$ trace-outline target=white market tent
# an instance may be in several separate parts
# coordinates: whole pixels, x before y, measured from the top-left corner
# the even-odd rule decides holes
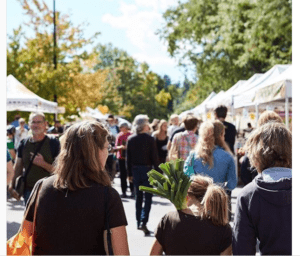
[[[267,104],[285,102],[286,98],[292,98],[292,78],[293,68],[294,67],[290,66],[284,72],[265,83],[264,86],[260,87],[255,93],[255,95],[252,101],[253,104],[260,104],[258,105]]]
[[[105,115],[98,110],[97,108],[93,109],[89,107],[86,107],[86,112],[80,112],[80,116],[83,118],[90,118],[104,121],[108,118],[109,114],[105,114]],[[115,117],[118,119],[118,123],[120,124],[124,122],[126,122],[131,128],[131,123],[125,119],[120,117]]]
[[[210,101],[211,99],[217,95],[214,91],[212,92],[211,92],[209,96],[199,105],[194,108],[193,110],[194,110],[193,112],[200,115],[203,114],[207,113],[206,112],[206,106],[205,108],[206,103]]]
[[[220,103],[220,101],[224,95],[225,94],[224,90],[221,90],[220,92],[211,99],[205,104],[206,109],[209,110],[216,108]]]
[[[261,76],[261,77],[250,84],[243,90],[238,94],[234,96],[234,108],[236,109],[246,107],[255,106],[255,105],[252,101],[255,95],[255,92],[259,89],[265,87],[270,81],[283,72],[289,67],[292,65],[275,65],[275,66]]]
[[[105,114],[104,116],[97,108],[93,109],[89,107],[86,107],[86,111],[85,112],[81,112],[79,113],[82,118],[90,118],[102,120],[106,120]]]
[[[233,96],[236,90],[237,91],[240,87],[241,89],[242,85],[248,80],[239,80],[236,84],[229,88],[224,94],[222,98],[220,98],[219,103],[228,107],[232,106],[233,102]]]
[[[52,102],[44,99],[35,94],[18,81],[12,74],[7,77],[6,96],[6,111],[18,111],[33,112],[54,113],[58,113],[58,105],[56,102]]]
[[[187,110],[183,112],[180,114],[179,113],[179,118],[180,120],[186,115],[189,113],[193,113],[193,109],[189,109],[191,110]]]
[[[290,120],[289,119],[289,102],[292,102],[292,77],[293,69],[291,65],[282,73],[273,79],[272,79],[259,88],[255,93],[255,95],[252,101],[256,106],[257,113],[258,111],[258,106],[266,107],[271,105],[276,106],[280,106],[284,105],[285,111],[285,120]],[[288,128],[288,122],[286,121],[286,125]]]

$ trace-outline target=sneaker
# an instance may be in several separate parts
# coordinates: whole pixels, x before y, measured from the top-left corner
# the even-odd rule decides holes
[[[129,197],[125,194],[123,194],[119,197],[123,198],[127,198]]]
[[[132,193],[129,197],[131,198],[135,198],[135,194]]]
[[[140,229],[141,230],[143,231],[146,236],[149,235],[150,235],[150,231],[148,229],[146,225],[142,225]]]

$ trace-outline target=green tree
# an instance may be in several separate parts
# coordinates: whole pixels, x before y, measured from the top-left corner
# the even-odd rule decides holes
[[[180,58],[179,64],[190,63],[196,67],[197,81],[187,94],[186,101],[191,101],[196,94],[195,104],[201,103],[213,89],[216,92],[226,90],[239,80],[249,78],[255,73],[263,73],[276,64],[286,64],[291,63],[291,28],[292,23],[291,8],[291,1],[271,0],[260,1],[254,0],[190,0],[184,3],[179,3],[177,7],[167,10],[164,14],[165,23],[162,29],[157,32],[168,44],[168,50],[171,56]],[[190,108],[189,103],[183,104]]]
[[[54,68],[53,59],[54,53],[52,27],[53,29],[53,19],[52,12],[45,3],[35,0],[29,4],[28,0],[18,0],[30,21],[25,25],[34,30],[34,37],[30,38],[25,38],[24,46],[22,48],[20,41],[23,35],[20,27],[13,31],[13,36],[9,37],[7,52],[7,75],[12,74],[29,89],[41,97],[52,101],[55,94],[58,96],[58,105],[66,107],[66,115],[77,113],[76,106],[64,105],[63,99],[70,97],[74,94],[75,88],[72,86],[74,82],[74,77],[82,71],[81,61],[87,59],[87,54],[82,50],[86,45],[91,44],[98,34],[96,32],[91,38],[83,39],[84,24],[74,26],[71,22],[69,16],[57,12],[56,16],[57,38],[57,45],[56,49],[57,61],[57,69]]]
[[[108,78],[107,80],[110,86],[116,88],[119,96],[121,97],[121,107],[117,110],[110,109],[110,112],[115,114],[122,115],[131,120],[138,114],[149,114],[150,119],[157,118],[167,118],[171,111],[168,107],[169,102],[173,100],[171,93],[168,92],[169,85],[165,87],[165,81],[160,76],[149,70],[147,63],[139,63],[124,51],[114,47],[110,44],[106,45],[99,45],[94,48],[94,54],[97,55],[96,62],[93,69],[98,70],[102,68],[109,71]]]

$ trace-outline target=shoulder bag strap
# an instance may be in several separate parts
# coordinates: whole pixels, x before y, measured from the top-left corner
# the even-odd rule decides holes
[[[108,191],[108,187],[106,186],[104,187],[105,201],[105,227],[107,231],[107,239],[108,251],[109,255],[114,255],[113,252],[111,240],[111,232],[109,226],[109,220],[108,205],[109,195]]]
[[[33,156],[31,159],[29,164],[23,176],[26,183],[26,178],[30,170],[34,159],[37,154],[41,148],[43,144],[46,139],[47,136],[45,136],[43,140],[39,143]],[[30,140],[28,139],[26,143]]]
[[[38,188],[35,196],[32,195],[29,202],[27,202],[28,207],[27,208],[25,211],[22,222],[19,229],[19,233],[23,228],[23,224],[25,220],[30,209],[29,205],[32,201],[33,199],[36,203],[35,204],[34,210],[33,225],[33,230],[34,232],[35,226],[36,212],[38,203],[39,193],[40,190],[42,186],[44,178],[43,180],[42,178],[42,180],[38,186],[39,186]]]
[[[33,226],[32,243],[32,251],[31,255],[32,255],[36,254],[34,252],[36,246],[35,242],[36,238],[36,217],[37,209],[39,202],[39,193],[41,189],[43,182],[44,181],[42,181],[39,186],[38,190],[37,191],[36,202],[34,210]]]

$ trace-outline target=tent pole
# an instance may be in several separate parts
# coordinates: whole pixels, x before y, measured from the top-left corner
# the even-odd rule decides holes
[[[256,112],[256,113],[255,120],[256,118],[255,122],[255,126],[256,128],[258,124],[258,120],[259,112],[258,104],[257,102],[255,106]]]
[[[288,98],[286,95],[285,100],[285,121],[287,129],[289,129],[289,105]]]

